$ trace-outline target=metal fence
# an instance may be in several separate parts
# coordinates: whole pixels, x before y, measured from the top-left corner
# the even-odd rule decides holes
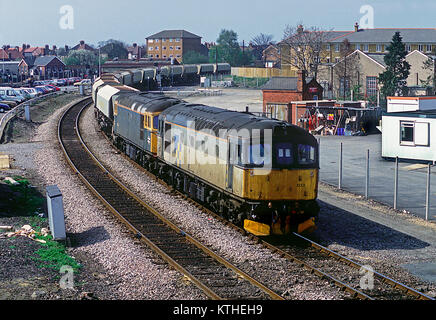
[[[34,104],[44,98],[45,98],[58,94],[58,92],[53,92],[48,94],[31,99],[24,102],[18,105],[3,115],[3,116],[0,120],[0,142],[2,138],[7,124],[10,120],[19,114],[19,113],[24,111],[25,106]]]
[[[330,146],[327,148],[337,148],[337,159],[333,159],[330,150],[330,156],[322,160],[323,155],[321,151],[320,158],[321,167],[320,174],[320,181],[325,182],[331,185],[335,186],[339,189],[362,195],[367,199],[372,199],[386,204],[398,210],[407,210],[422,216],[427,220],[433,220],[430,218],[431,210],[431,190],[436,187],[431,185],[432,163],[419,163],[406,161],[402,161],[397,158],[393,161],[389,161],[382,159],[379,153],[368,149],[361,149],[357,155],[355,149],[351,152],[347,153],[344,143],[340,142],[335,146]],[[323,142],[318,138],[320,145],[320,149]],[[400,162],[402,162],[402,167],[399,166]],[[400,206],[400,200],[403,204]],[[347,180],[345,183],[344,176]]]

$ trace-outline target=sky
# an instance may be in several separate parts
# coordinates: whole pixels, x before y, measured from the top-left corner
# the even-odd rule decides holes
[[[145,37],[164,30],[175,29],[183,29],[201,36],[203,42],[215,42],[222,29],[231,29],[237,33],[239,42],[244,40],[246,44],[259,33],[271,34],[276,42],[282,40],[283,32],[287,25],[294,26],[300,23],[307,27],[315,27],[326,30],[353,30],[355,22],[361,22],[368,27],[385,28],[436,28],[436,0],[314,0],[308,1],[296,0],[221,0],[217,1],[199,0],[34,0],[0,0],[0,45],[20,46],[24,43],[34,46],[55,45],[59,47],[76,45],[81,40],[96,46],[99,41],[114,39],[130,44],[134,43],[145,44]]]

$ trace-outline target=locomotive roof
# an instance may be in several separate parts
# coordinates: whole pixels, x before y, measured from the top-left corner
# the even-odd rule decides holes
[[[145,92],[141,93],[133,92],[135,93],[128,93],[120,95],[116,97],[116,101],[122,105],[130,107],[133,110],[141,113],[150,112],[148,113],[160,112],[175,104],[182,102],[178,99],[172,98],[159,94],[153,94]]]
[[[218,136],[220,129],[230,130],[233,129],[238,130],[247,128],[250,132],[254,129],[262,130],[267,129],[279,129],[282,133],[289,132],[294,135],[302,136],[312,136],[303,129],[287,122],[256,116],[250,113],[245,113],[223,109],[215,107],[185,103],[181,103],[170,108],[162,112],[167,121],[183,126],[189,126],[189,121],[195,122],[195,130],[202,130],[206,129],[211,130]],[[312,140],[310,137],[308,141]]]

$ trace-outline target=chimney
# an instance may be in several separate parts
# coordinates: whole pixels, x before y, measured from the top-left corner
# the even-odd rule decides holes
[[[356,32],[360,31],[359,30],[359,24],[356,22],[354,26],[355,33]]]
[[[133,43],[133,47],[136,48],[137,47],[137,43]]]
[[[84,45],[85,43],[84,39],[83,41],[82,39],[80,42],[80,45]]]
[[[44,55],[49,55],[49,45],[45,45],[44,51]]]
[[[304,29],[303,25],[299,24],[301,25],[298,25],[297,29],[297,33],[300,34],[304,31]]]
[[[67,45],[65,45],[65,51],[67,54],[69,50],[69,46]]]
[[[298,70],[297,90],[299,92],[303,92],[305,84],[305,72],[302,70]]]
[[[30,48],[30,44],[27,44],[27,49]]]
[[[26,48],[26,44],[22,44],[22,50],[24,51]]]

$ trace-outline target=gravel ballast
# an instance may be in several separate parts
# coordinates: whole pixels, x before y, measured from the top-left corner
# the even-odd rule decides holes
[[[32,143],[22,143],[22,152],[13,153],[16,166],[8,174],[18,174],[27,173],[33,177],[42,192],[47,185],[57,184],[63,194],[67,231],[72,247],[67,251],[83,265],[81,273],[88,286],[76,286],[82,290],[91,291],[99,299],[176,299],[199,300],[208,299],[205,295],[144,245],[136,240],[89,191],[66,164],[57,142],[57,122],[65,107],[54,112],[50,118],[36,129]],[[87,144],[113,173],[133,191],[185,231],[225,257],[236,265],[288,299],[313,300],[349,299],[349,295],[340,291],[334,286],[306,272],[303,276],[298,267],[224,225],[185,200],[170,193],[167,189],[120,156],[98,130],[91,107],[87,109],[81,124]],[[402,265],[429,262],[435,257],[435,241],[412,235],[415,225],[425,234],[428,226],[407,216],[402,221],[385,207],[384,219],[376,220],[379,215],[378,207],[370,203],[358,210],[361,200],[357,197],[340,192],[328,186],[320,184],[321,209],[320,226],[314,236],[326,246],[362,263],[372,265],[377,272],[386,273],[394,278],[428,293],[434,292],[434,285],[411,275]],[[34,294],[32,298],[41,299],[79,299],[82,293],[60,290],[56,281],[53,290],[41,290],[52,294]],[[400,225],[404,220],[411,223],[410,229],[406,230],[393,226],[391,220]],[[7,255],[13,259],[14,253],[11,248]],[[21,144],[7,144],[9,149]]]

